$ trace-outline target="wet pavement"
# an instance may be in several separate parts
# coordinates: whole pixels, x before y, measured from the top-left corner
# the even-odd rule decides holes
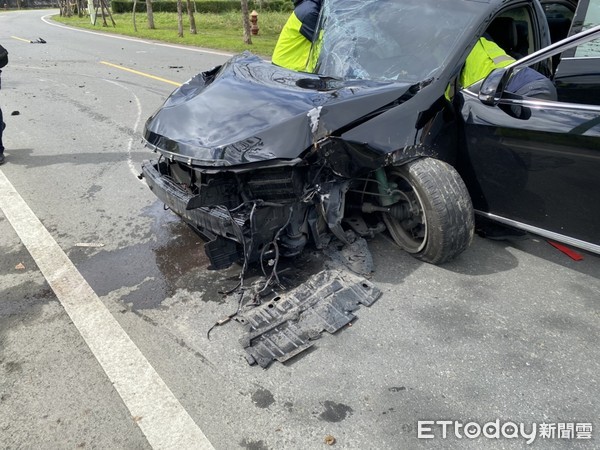
[[[70,250],[69,256],[98,295],[103,296],[111,292],[124,287],[132,288],[131,292],[122,298],[122,302],[133,310],[159,308],[165,299],[171,297],[180,289],[201,292],[203,301],[224,303],[228,297],[226,293],[238,286],[242,269],[241,264],[234,264],[228,269],[215,271],[207,269],[210,265],[203,247],[205,241],[184,222],[165,208],[161,201],[156,201],[150,206],[142,209],[141,214],[151,220],[149,228],[146,232],[145,242],[113,250],[91,247],[75,247]],[[281,282],[287,289],[291,289],[305,281],[308,277],[322,269],[326,257],[323,253],[313,249],[305,252],[296,258],[281,258],[278,270]],[[264,280],[259,264],[252,264],[245,275],[245,286]]]

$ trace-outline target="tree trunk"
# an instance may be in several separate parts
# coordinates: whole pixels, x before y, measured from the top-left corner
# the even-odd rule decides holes
[[[251,35],[251,26],[249,16],[248,0],[241,0],[241,5],[243,20],[243,28],[244,43],[250,45],[252,44]]]
[[[136,12],[137,0],[134,0],[133,3],[132,19],[133,23],[134,31],[137,33],[136,16]]]
[[[148,23],[148,28],[151,29],[155,29],[153,14],[152,4],[151,0],[146,0],[147,15]]]
[[[107,27],[108,25],[106,21],[106,17],[104,4],[103,0],[100,0],[101,18],[102,16],[103,23],[102,27]],[[69,1],[67,0],[66,0],[67,2]]]
[[[197,34],[196,23],[195,24],[194,12],[192,8],[191,0],[186,0],[187,6],[187,10],[189,18],[190,26],[190,33],[193,34]]]
[[[109,7],[105,0],[99,0],[103,3],[107,13],[112,23],[113,27],[117,26],[116,25],[116,23],[113,17]]]
[[[183,36],[183,31],[182,10],[182,0],[177,0],[177,6],[178,26],[178,37],[182,38]]]

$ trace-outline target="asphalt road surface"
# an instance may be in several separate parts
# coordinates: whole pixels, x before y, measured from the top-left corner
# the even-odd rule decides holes
[[[376,267],[372,280],[384,293],[374,305],[357,311],[358,320],[334,335],[325,334],[309,352],[285,364],[275,363],[265,370],[247,364],[239,339],[243,330],[233,321],[206,335],[208,327],[237,308],[218,291],[236,286],[239,266],[220,272],[208,271],[201,240],[164,207],[137,176],[142,161],[155,156],[139,142],[143,123],[179,83],[228,59],[227,54],[73,30],[44,19],[54,11],[0,12],[0,42],[10,51],[10,64],[3,70],[0,100],[7,126],[5,133],[7,163],[0,168],[0,448],[105,448],[327,449],[326,436],[335,438],[334,448],[362,449],[449,448],[522,448],[528,439],[511,429],[510,423],[522,424],[527,435],[535,428],[534,445],[541,448],[573,447],[598,448],[600,381],[600,257],[584,253],[584,261],[575,262],[537,237],[517,242],[495,242],[476,238],[471,248],[453,262],[440,267],[423,264],[396,250],[385,235],[368,242]],[[320,267],[322,256],[315,252],[290,265],[296,283]],[[454,424],[474,422],[466,432]],[[442,426],[418,421],[452,421]],[[29,43],[41,37],[48,43]]]

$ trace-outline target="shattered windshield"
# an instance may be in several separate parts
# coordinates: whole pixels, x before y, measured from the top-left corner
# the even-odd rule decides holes
[[[453,53],[459,39],[474,19],[477,10],[482,7],[476,3],[464,1],[411,0],[329,0],[324,2],[320,20],[319,37],[313,46],[314,55],[319,52],[316,72],[323,75],[349,79],[420,81],[435,75]]]

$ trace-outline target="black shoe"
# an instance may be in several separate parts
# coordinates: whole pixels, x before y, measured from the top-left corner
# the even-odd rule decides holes
[[[4,155],[5,154],[0,154],[0,165],[1,165],[5,163],[6,159]]]

